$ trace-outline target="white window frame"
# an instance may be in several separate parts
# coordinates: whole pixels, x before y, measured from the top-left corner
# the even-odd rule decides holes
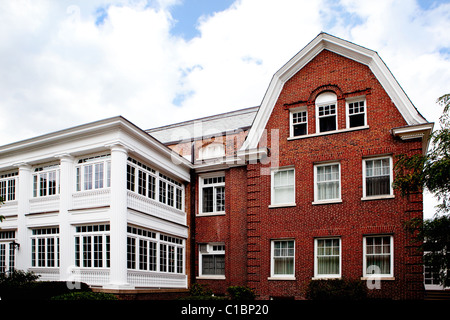
[[[394,237],[391,235],[367,235],[363,237],[363,277],[365,278],[369,278],[373,277],[378,278],[393,278],[394,276]],[[367,266],[367,238],[383,238],[385,237],[389,237],[390,239],[390,254],[389,252],[390,260],[390,273],[388,274],[379,274],[367,273],[367,268],[370,266]]]
[[[226,187],[225,172],[221,171],[222,172],[216,172],[214,173],[201,175],[199,178],[199,198],[198,215],[221,215],[226,214],[226,199],[224,199],[224,210],[217,211],[217,187],[224,187],[224,198],[226,194]],[[203,189],[207,187],[213,187],[213,211],[209,212],[203,212]],[[212,178],[221,178],[223,177],[225,181],[209,184],[204,184],[204,180]]]
[[[338,203],[342,202],[342,191],[341,184],[342,186],[341,172],[341,166],[340,162],[328,162],[326,163],[314,164],[314,200],[313,204],[321,204],[334,203]],[[326,199],[319,200],[318,183],[318,177],[317,179],[318,172],[317,170],[319,167],[334,166],[336,165],[338,166],[338,170],[339,180],[338,179],[339,186],[338,184],[339,197],[336,198]]]
[[[296,187],[295,189],[296,185],[295,168],[292,166],[288,166],[290,167],[274,168],[271,171],[271,203],[269,207],[274,208],[279,207],[292,206],[296,206],[296,191],[295,193]],[[283,172],[285,171],[293,171],[293,175],[292,194],[293,201],[284,203],[276,203],[275,200],[275,174],[280,173],[278,172]]]
[[[340,237],[325,237],[323,238],[318,238],[314,239],[314,279],[328,279],[341,278],[342,276],[342,242]],[[337,274],[318,274],[318,263],[319,265],[318,258],[318,242],[322,240],[338,240],[339,242],[339,273]]]
[[[12,271],[15,267],[16,253],[15,255],[16,247],[12,243],[16,241],[16,235],[15,230],[5,231],[0,231],[0,273]]]
[[[75,167],[75,188],[76,192],[80,192],[96,190],[110,188],[111,184],[111,157],[108,153],[108,155],[92,156],[94,157],[82,158],[80,159]],[[97,177],[98,177],[96,169],[98,165],[103,165],[103,169],[101,177],[101,187],[97,183]],[[86,168],[91,166],[92,170],[90,179],[87,180],[85,172]],[[91,187],[86,188],[87,185]]]
[[[353,97],[346,100],[346,128],[349,129],[355,129],[360,128],[367,127],[367,101],[365,97],[366,96],[359,96],[357,97]],[[362,102],[360,101],[364,102],[364,113],[363,111],[364,117],[364,123],[362,126],[354,127],[350,127],[350,116],[351,118],[350,111],[350,105],[351,103]]]
[[[295,241],[294,239],[273,239],[275,240],[271,240],[271,259],[270,276],[269,280],[295,280],[295,273],[296,269],[295,266],[296,261],[295,256],[296,256]],[[291,274],[285,273],[287,274],[275,274],[275,259],[276,261],[275,252],[275,243],[278,242],[293,242],[293,252],[292,256],[290,255],[282,256],[285,258],[292,258],[293,269]]]
[[[335,132],[339,130],[338,125],[338,110],[337,95],[333,92],[323,92],[316,97],[315,109],[316,115],[316,133],[320,133]],[[320,120],[321,118],[331,116],[329,115],[325,115],[319,116],[319,107],[323,107],[330,106],[332,105],[336,106],[335,107],[335,114],[334,112],[335,120],[335,130],[321,131],[320,128]],[[332,100],[331,96],[333,96]]]
[[[80,268],[87,269],[109,269],[111,261],[110,259],[111,253],[111,247],[110,228],[109,224],[97,224],[93,225],[84,225],[76,226],[76,231],[74,236],[75,248],[74,252],[75,254],[75,265]],[[96,252],[101,252],[101,259],[96,258],[96,253],[95,248],[99,249],[99,244],[95,242],[95,238],[101,238],[102,243],[99,251]],[[89,239],[89,246],[88,250],[84,250],[87,246],[84,239]],[[96,266],[99,262],[101,260],[101,266]],[[89,259],[84,258],[89,254]],[[84,264],[88,261],[87,265]]]
[[[40,168],[36,168],[32,178],[33,182],[33,198],[39,198],[51,196],[59,195],[60,191],[60,169],[59,165],[53,165]],[[49,177],[50,173],[55,175],[55,192],[50,195],[51,188],[50,190]],[[45,191],[45,195],[42,194],[41,181],[41,177],[45,174],[46,184]]]
[[[38,228],[32,229],[31,242],[31,264],[32,268],[58,268],[60,263],[60,252],[59,231],[59,227],[51,227],[49,228]],[[43,256],[43,260],[39,259],[42,254]]]
[[[226,254],[225,244],[221,242],[213,242],[209,243],[198,244],[199,254],[199,274],[198,279],[217,279],[221,280],[226,278],[226,258],[225,254]],[[207,256],[206,255],[210,256],[219,255],[224,255],[224,261],[225,265],[224,270],[224,274],[214,274],[216,275],[208,274],[203,274],[203,256]]]
[[[394,196],[393,183],[393,157],[389,155],[385,155],[383,156],[379,156],[367,158],[362,159],[362,173],[363,179],[362,184],[363,188],[363,195],[361,200],[385,199],[390,199],[396,197]],[[381,160],[383,159],[389,159],[389,174],[390,182],[389,180],[390,187],[389,185],[390,190],[389,194],[379,195],[367,196],[366,193],[367,192],[366,187],[366,162],[369,161],[377,160]]]
[[[223,143],[219,142],[213,142],[209,144],[202,147],[199,151],[198,160],[204,160],[208,159],[221,158],[225,157],[225,147]]]
[[[308,115],[307,108],[306,106],[304,107],[300,107],[291,109],[289,113],[290,133],[289,137],[292,138],[294,138],[306,136],[308,135]],[[294,133],[294,125],[299,124],[301,123],[306,125],[306,133],[303,135],[295,136]],[[294,123],[294,114],[301,113],[303,112],[306,113],[306,121],[305,121]]]
[[[185,208],[185,188],[183,184],[160,172],[133,158],[128,157],[127,164],[127,190],[134,193],[152,200],[157,201],[163,204],[184,212]]]
[[[0,175],[0,195],[5,203],[8,202],[17,201],[18,183],[18,172],[11,172],[13,173],[4,174]]]

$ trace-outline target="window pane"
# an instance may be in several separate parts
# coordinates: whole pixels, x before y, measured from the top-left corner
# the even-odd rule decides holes
[[[329,166],[321,166],[317,167],[317,178],[316,176],[317,184],[317,200],[321,200],[338,199],[340,198],[339,177],[339,165],[331,165]]]
[[[205,187],[207,188],[203,188],[203,212],[213,212],[213,187]]]
[[[321,239],[317,241],[317,271],[318,275],[338,275],[340,272],[340,244],[339,239]]]
[[[295,203],[294,184],[295,184],[294,177],[294,169],[290,170],[286,170],[275,172],[273,176],[273,193],[274,199],[272,199],[272,203],[274,204],[291,203]]]
[[[216,211],[220,212],[221,211],[225,211],[225,187],[216,187]]]
[[[384,237],[366,237],[366,274],[390,274],[391,270],[391,263],[390,244],[391,238],[388,236]]]
[[[370,160],[366,160],[366,196],[387,195],[391,194],[390,167],[390,161],[388,157],[384,159]]]

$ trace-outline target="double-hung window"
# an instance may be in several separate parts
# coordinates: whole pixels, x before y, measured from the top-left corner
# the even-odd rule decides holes
[[[283,168],[281,169],[276,169],[272,170],[271,175],[271,205],[275,206],[278,205],[295,205],[295,168]]]
[[[16,189],[18,177],[18,172],[16,172],[12,173],[4,174],[0,175],[0,196],[5,202],[12,201],[16,200]]]
[[[77,226],[75,236],[75,266],[83,268],[110,268],[110,228],[109,224],[103,224],[101,225],[91,225]]]
[[[223,278],[225,275],[225,245],[222,243],[210,243],[206,244],[199,244],[199,258],[200,262],[199,275],[202,276]]]
[[[364,98],[361,98],[357,99],[353,99],[349,101],[347,101],[347,128],[353,128],[358,127],[365,126],[367,121],[366,118],[366,102]]]
[[[15,264],[15,246],[11,244],[15,241],[15,231],[0,231],[0,274],[14,270]]]
[[[208,214],[225,213],[225,177],[223,173],[219,175],[213,176],[208,176],[200,177],[200,201],[199,214]]]
[[[76,168],[76,191],[84,191],[96,189],[109,188],[111,183],[111,162],[110,155],[102,155],[88,158],[80,159]]]
[[[341,242],[340,238],[329,238],[325,239],[315,239],[315,278],[337,278],[341,277]]]
[[[184,194],[184,186],[179,182],[161,173],[141,162],[129,157],[127,165],[127,190],[131,191],[143,196],[173,207],[179,210],[183,210]]]
[[[337,97],[335,93],[329,92],[325,92],[316,97],[316,113],[317,117],[316,128],[316,132],[319,133],[337,130]]]
[[[315,193],[315,197],[314,201],[318,203],[323,202],[339,202],[341,198],[340,185],[340,163],[328,163],[326,164],[320,164],[314,166],[314,175]]]
[[[378,276],[393,277],[393,237],[384,235],[385,236],[370,236],[364,237],[364,249],[363,272],[364,276]]]
[[[295,244],[294,240],[273,240],[271,243],[271,277],[294,277],[295,266]]]
[[[296,108],[290,112],[290,137],[295,137],[305,135],[308,133],[307,126],[308,122],[307,121],[307,112],[306,108]]]
[[[391,196],[393,195],[392,182],[392,157],[379,157],[381,158],[364,159],[363,162],[363,197],[376,197]]]
[[[43,197],[48,196],[55,195],[59,194],[59,187],[60,171],[58,165],[54,165],[52,166],[42,167],[34,169],[35,173],[33,175],[33,197]]]
[[[32,229],[31,244],[31,259],[32,267],[43,267],[47,268],[54,267],[59,267],[59,230],[58,226],[53,228],[46,228]]]

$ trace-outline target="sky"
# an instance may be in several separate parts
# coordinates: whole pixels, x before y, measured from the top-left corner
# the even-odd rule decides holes
[[[121,115],[141,128],[146,129],[224,112],[260,105],[272,77],[283,65],[322,31],[377,51],[418,110],[428,121],[437,123],[443,108],[436,104],[437,97],[450,92],[450,0],[218,0],[0,0],[0,145],[6,144],[93,121]]]

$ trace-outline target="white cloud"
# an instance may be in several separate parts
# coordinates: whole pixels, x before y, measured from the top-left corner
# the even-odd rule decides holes
[[[0,2],[0,115],[0,145],[84,123],[121,114],[143,129],[260,104],[273,74],[322,30],[377,51],[421,113],[430,121],[436,121],[441,111],[435,104],[436,97],[450,91],[450,5],[448,1],[438,2],[425,11],[413,0],[396,1],[392,0],[365,1],[357,0],[237,0],[229,9],[201,18],[198,25],[200,36],[188,41],[172,35],[171,30],[175,23],[170,13],[171,7],[182,4],[183,0],[155,0],[151,1],[123,0],[86,0],[81,1],[17,0]]]

